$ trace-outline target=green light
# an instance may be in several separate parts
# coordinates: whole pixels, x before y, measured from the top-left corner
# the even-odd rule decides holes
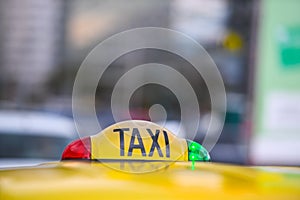
[[[195,152],[199,152],[202,147],[199,143],[192,141],[188,141],[189,149],[189,151]]]
[[[196,142],[189,140],[187,140],[188,148],[188,157],[189,161],[193,161],[191,162],[198,161],[210,161],[210,157],[207,151],[203,146]]]
[[[195,162],[196,161],[192,160],[192,170],[196,169],[195,168]]]

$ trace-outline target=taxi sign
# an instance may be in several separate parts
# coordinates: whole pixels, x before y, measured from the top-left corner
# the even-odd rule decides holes
[[[91,158],[99,160],[112,159],[133,160],[174,161],[176,160],[181,161],[188,161],[188,145],[185,139],[178,138],[168,130],[163,128],[152,122],[136,120],[126,121],[118,123],[107,128],[95,136],[91,136]]]
[[[171,162],[176,161],[209,161],[210,159],[209,154],[203,146],[195,142],[177,137],[170,131],[152,122],[139,120],[131,120],[117,123],[105,129],[99,133],[93,136],[77,140],[68,145],[64,151],[62,156],[62,160],[73,159],[84,159],[100,161],[150,161],[154,162],[161,161]]]

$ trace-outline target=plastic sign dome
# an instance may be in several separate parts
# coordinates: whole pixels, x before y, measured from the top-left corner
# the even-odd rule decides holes
[[[119,122],[107,128],[95,135],[77,140],[69,144],[65,149],[62,155],[62,160],[79,159],[101,161],[167,161],[171,162],[176,161],[210,161],[210,157],[207,151],[203,146],[196,142],[180,138],[166,129],[154,123],[148,121],[134,120]]]

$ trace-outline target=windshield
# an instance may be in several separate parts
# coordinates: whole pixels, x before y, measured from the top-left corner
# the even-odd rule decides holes
[[[70,141],[70,139],[61,137],[46,136],[32,135],[8,134],[0,134],[0,158],[27,158],[50,159],[60,159],[60,156],[64,148]]]

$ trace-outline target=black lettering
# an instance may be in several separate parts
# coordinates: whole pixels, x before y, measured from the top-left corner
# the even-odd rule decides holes
[[[129,128],[124,128],[120,129],[114,129],[113,132],[117,132],[121,133],[119,134],[120,136],[120,156],[124,156],[124,131],[129,131]]]
[[[170,157],[170,151],[169,140],[168,135],[166,131],[163,131],[164,136],[165,140],[166,150],[166,157]]]
[[[132,156],[132,153],[133,149],[140,149],[143,156],[146,156],[146,154],[143,142],[139,132],[137,128],[133,128],[132,135],[131,137],[130,144],[128,152],[128,156]],[[134,144],[135,140],[136,137],[138,141],[138,144]]]
[[[161,130],[156,130],[156,132],[154,136],[152,132],[150,129],[147,129],[147,130],[150,135],[152,139],[152,145],[150,149],[149,156],[152,157],[154,153],[155,148],[156,148],[158,152],[160,157],[163,157],[163,155],[160,147],[158,143],[158,139],[160,131]]]

